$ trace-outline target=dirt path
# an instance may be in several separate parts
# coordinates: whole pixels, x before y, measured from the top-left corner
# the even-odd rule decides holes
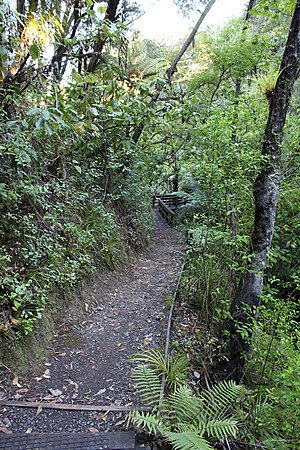
[[[167,303],[173,292],[183,256],[183,246],[178,232],[166,226],[160,217],[156,216],[156,233],[153,247],[120,272],[101,275],[85,295],[86,319],[80,323],[77,319],[70,317],[55,343],[56,352],[41,372],[33,374],[30,380],[15,379],[16,374],[6,373],[4,398],[13,400],[48,401],[56,401],[64,403],[87,403],[103,405],[120,405],[135,404],[135,396],[130,378],[131,364],[129,360],[132,354],[137,353],[149,348],[163,348],[165,338],[168,309]],[[38,415],[36,409],[4,407],[0,409],[0,428],[13,432],[39,432],[115,430],[123,427],[126,419],[123,413],[75,412],[52,410],[42,410]]]

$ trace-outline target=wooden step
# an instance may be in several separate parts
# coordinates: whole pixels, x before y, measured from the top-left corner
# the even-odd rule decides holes
[[[109,432],[87,433],[24,433],[0,434],[0,450],[46,450],[50,449],[61,450],[128,450],[135,448],[135,433],[131,431],[127,431],[125,432]]]

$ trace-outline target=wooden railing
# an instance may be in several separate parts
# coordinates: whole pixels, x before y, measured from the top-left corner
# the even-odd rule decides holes
[[[174,222],[175,212],[174,210],[173,210],[168,206],[159,198],[158,201],[158,210],[161,215],[170,226],[172,226]]]
[[[153,207],[158,206],[158,210],[160,214],[170,226],[172,226],[174,222],[174,218],[175,216],[176,210],[179,204],[181,204],[181,200],[179,196],[176,194],[166,194],[162,195],[154,195],[153,198]]]
[[[171,206],[175,208],[175,210],[180,202],[180,199],[178,195],[174,193],[171,194],[155,195],[153,197],[153,207],[157,206],[159,204],[159,200],[162,200],[167,206]]]

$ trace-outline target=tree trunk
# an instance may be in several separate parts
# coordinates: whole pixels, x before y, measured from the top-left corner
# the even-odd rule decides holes
[[[257,309],[260,304],[263,286],[263,278],[269,255],[274,229],[280,182],[281,146],[285,121],[293,86],[299,72],[300,60],[300,0],[297,0],[291,25],[285,49],[281,63],[280,73],[270,101],[269,115],[264,136],[262,153],[267,159],[254,183],[253,189],[255,205],[255,218],[250,251],[251,261],[240,281],[236,296],[232,303],[231,308],[232,319],[226,324],[226,328],[230,333],[228,348],[228,362],[222,367],[229,377],[239,381],[243,372],[245,357],[250,348],[255,320],[257,319]],[[246,335],[238,330],[242,329],[247,331]]]
[[[247,22],[249,20],[251,11],[253,9],[257,2],[257,0],[250,0],[248,4],[245,17],[245,21]]]
[[[95,44],[93,50],[95,54],[94,54],[89,63],[87,70],[88,72],[92,72],[94,71],[101,56],[101,53],[107,39],[103,37],[102,33],[100,32],[99,31],[98,39]],[[108,4],[107,9],[105,16],[105,20],[107,20],[111,22],[115,22],[116,20],[116,15],[118,6],[120,2],[120,0],[108,0]]]
[[[206,6],[203,12],[200,16],[198,20],[191,33],[184,43],[181,49],[175,58],[171,65],[166,72],[169,82],[172,76],[177,70],[177,65],[180,60],[188,48],[191,44],[200,26],[211,8],[216,0],[210,0]],[[133,143],[137,143],[144,129],[144,125],[142,122],[140,125],[136,126],[131,139]],[[167,83],[161,85],[154,96],[153,95],[152,103],[154,103],[159,99],[160,95]]]
[[[197,32],[198,31],[206,16],[215,2],[217,0],[210,0],[206,6],[203,12],[199,18],[199,19],[195,25],[191,33],[185,42],[177,55],[171,65],[166,72],[169,80],[170,80],[173,75],[177,70],[177,65],[180,60],[186,51],[193,41]]]

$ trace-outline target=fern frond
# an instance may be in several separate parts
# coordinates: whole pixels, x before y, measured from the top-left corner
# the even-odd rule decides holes
[[[238,431],[237,424],[238,424],[237,420],[230,418],[223,420],[211,420],[206,423],[206,428],[205,432],[209,438],[212,437],[217,439],[221,439],[230,436],[236,437],[237,429]]]
[[[150,349],[141,354],[134,354],[132,360],[135,361],[141,362],[151,367],[157,371],[159,375],[166,374],[167,372],[167,367],[163,356],[161,352],[154,349]]]
[[[129,413],[129,421],[137,428],[141,428],[151,434],[163,434],[167,431],[162,422],[160,418],[153,414],[149,412],[141,412],[134,410]]]
[[[170,393],[163,407],[163,411],[167,414],[175,421],[183,423],[191,423],[198,417],[199,413],[200,403],[198,398],[193,395],[191,389],[186,386],[181,386],[176,388],[174,393]]]
[[[187,432],[196,432],[199,437],[203,437],[203,436],[205,432],[206,423],[204,422],[200,422],[200,421],[196,424],[192,424],[184,423],[186,424],[179,423],[176,425],[175,430],[175,431],[180,433]]]
[[[187,360],[186,356],[181,356],[175,357],[169,356],[168,359],[166,378],[166,387],[172,391],[178,386],[180,386],[186,383],[186,379],[189,368],[188,360]]]
[[[160,397],[161,391],[161,386],[160,379],[157,374],[155,370],[145,365],[142,364],[135,367],[132,374],[133,382],[138,392],[142,398],[146,405],[154,407],[158,405]]]
[[[240,389],[241,387],[231,380],[225,380],[213,386],[211,389],[203,391],[201,394],[202,404],[207,417],[210,419],[220,420],[224,418],[226,413],[230,407],[235,401],[240,394]]]
[[[165,435],[168,440],[172,445],[174,450],[213,450],[213,448],[206,440],[199,436],[197,432],[191,431],[185,431],[187,432],[178,433],[170,432],[166,432]]]

